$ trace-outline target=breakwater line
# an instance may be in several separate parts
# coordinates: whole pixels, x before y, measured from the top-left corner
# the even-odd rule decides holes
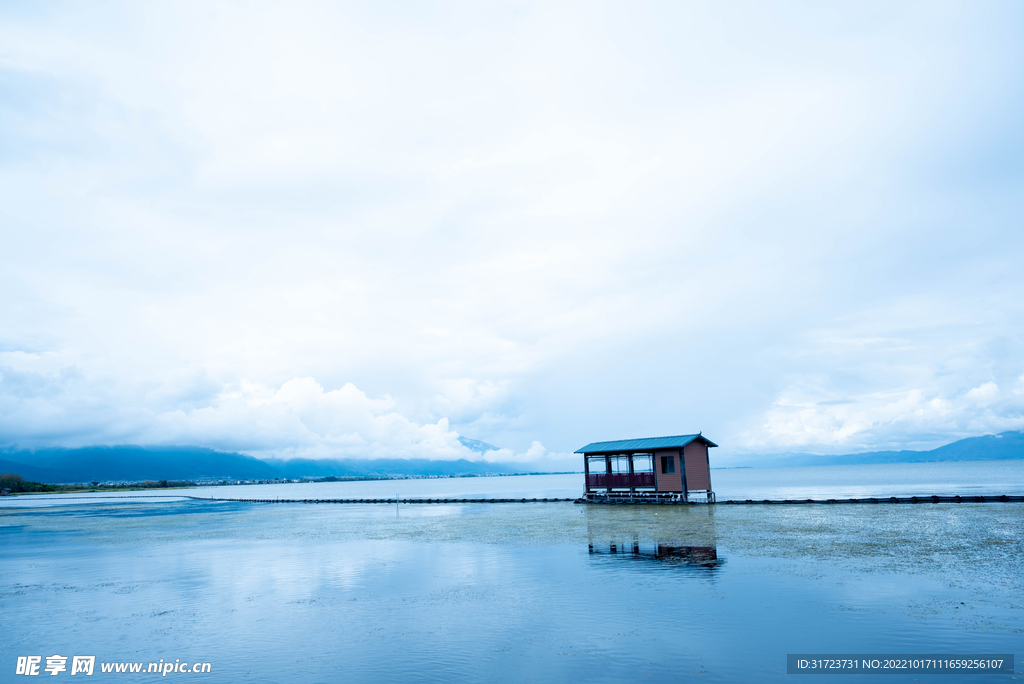
[[[46,497],[37,499],[46,501],[55,500],[67,500],[71,499],[88,500],[101,500],[108,504],[110,500],[131,499],[146,498],[144,499],[165,498],[179,499],[184,498],[200,499],[202,497],[192,497],[185,495],[109,495],[102,493],[98,493],[97,496],[49,496],[44,493],[18,493],[20,494],[7,495],[4,499],[13,500],[19,499],[24,500],[32,500],[41,494]]]
[[[255,503],[355,504],[454,504],[477,503],[489,504],[508,503],[560,503],[630,505],[676,505],[691,506],[714,505],[786,505],[809,504],[899,504],[1024,502],[1024,495],[997,495],[943,496],[934,495],[930,496],[850,498],[838,499],[791,499],[779,500],[761,499],[729,500],[713,502],[699,501],[686,502],[675,499],[648,497],[534,498],[415,498],[295,499],[183,497],[200,501],[217,501]]]
[[[676,498],[611,496],[597,496],[574,498],[449,498],[445,497],[423,498],[370,498],[348,499],[324,498],[226,498],[182,495],[170,495],[74,496],[52,496],[44,500],[64,500],[75,499],[107,504],[123,499],[187,499],[197,501],[255,503],[326,504],[489,504],[520,503],[565,503],[611,505],[658,505],[681,506],[763,505],[903,504],[1024,502],[1024,495],[976,495],[888,497],[834,498],[824,499],[732,499],[721,501],[682,501]]]
[[[732,499],[721,501],[682,501],[677,498],[611,496],[593,496],[576,499],[577,503],[615,505],[755,505],[796,505],[817,504],[821,505],[842,504],[914,504],[937,503],[975,503],[1024,502],[1024,495],[1003,495],[987,494],[985,495],[935,495],[900,497],[870,497],[814,499]]]
[[[296,503],[319,504],[447,504],[474,503],[541,503],[572,502],[577,500],[572,498],[399,498],[381,498],[335,499],[324,498],[308,499],[226,498],[199,497],[188,496],[186,498],[201,501],[241,502],[250,503]]]

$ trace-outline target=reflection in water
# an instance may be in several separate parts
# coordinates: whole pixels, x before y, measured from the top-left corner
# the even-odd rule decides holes
[[[718,556],[713,507],[667,506],[658,508],[634,506],[625,507],[587,506],[588,553],[596,559],[611,559],[630,560],[643,563],[645,567],[674,567],[712,576],[725,561]]]
[[[647,561],[699,572],[711,576],[725,561],[719,558],[716,546],[688,546],[681,544],[645,543],[635,539],[625,544],[613,542],[602,545],[588,544],[589,554],[596,556],[613,556],[624,560]]]
[[[891,648],[983,653],[1018,652],[1024,623],[1024,564],[1008,562],[1024,556],[1018,504],[898,506],[737,507],[538,504],[401,506],[398,520],[390,506],[259,505],[191,501],[159,504],[0,510],[0,662],[10,664],[21,654],[88,653],[110,662],[175,657],[214,662],[216,682],[271,684],[292,681],[520,682],[637,681],[793,682],[779,656],[798,648],[821,653],[836,648],[837,634],[852,652],[869,653]],[[955,680],[988,684],[990,674],[967,675]],[[872,682],[908,681],[883,675]]]

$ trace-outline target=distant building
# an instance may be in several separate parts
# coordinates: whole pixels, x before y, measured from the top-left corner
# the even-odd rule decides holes
[[[699,434],[622,440],[591,443],[575,452],[584,456],[586,495],[632,496],[669,495],[688,502],[691,493],[703,493],[708,501],[714,500],[711,482],[708,449],[719,446]]]
[[[2,488],[4,489],[0,489],[0,496],[7,496],[11,495],[12,490],[8,488]]]

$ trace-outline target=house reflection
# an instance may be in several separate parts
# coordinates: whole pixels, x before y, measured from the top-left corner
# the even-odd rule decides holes
[[[725,560],[719,557],[716,546],[690,545],[684,542],[665,543],[645,542],[635,538],[631,540],[618,540],[601,543],[592,540],[588,545],[588,551],[591,556],[600,559],[619,559],[625,562],[637,562],[649,567],[655,565],[692,571],[702,574],[713,575]]]
[[[619,562],[636,561],[638,570],[642,567],[686,570],[711,576],[725,563],[718,553],[713,506],[617,506],[591,505],[586,508],[589,555],[594,559]]]

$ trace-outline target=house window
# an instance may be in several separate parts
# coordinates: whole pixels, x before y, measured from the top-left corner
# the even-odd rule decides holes
[[[613,473],[621,474],[630,472],[629,467],[629,456],[616,455],[618,456],[611,456],[610,461]]]
[[[662,474],[671,474],[675,473],[675,461],[674,456],[670,455],[670,456],[661,456]]]
[[[653,454],[647,453],[638,453],[633,456],[635,473],[654,473],[654,467]]]

